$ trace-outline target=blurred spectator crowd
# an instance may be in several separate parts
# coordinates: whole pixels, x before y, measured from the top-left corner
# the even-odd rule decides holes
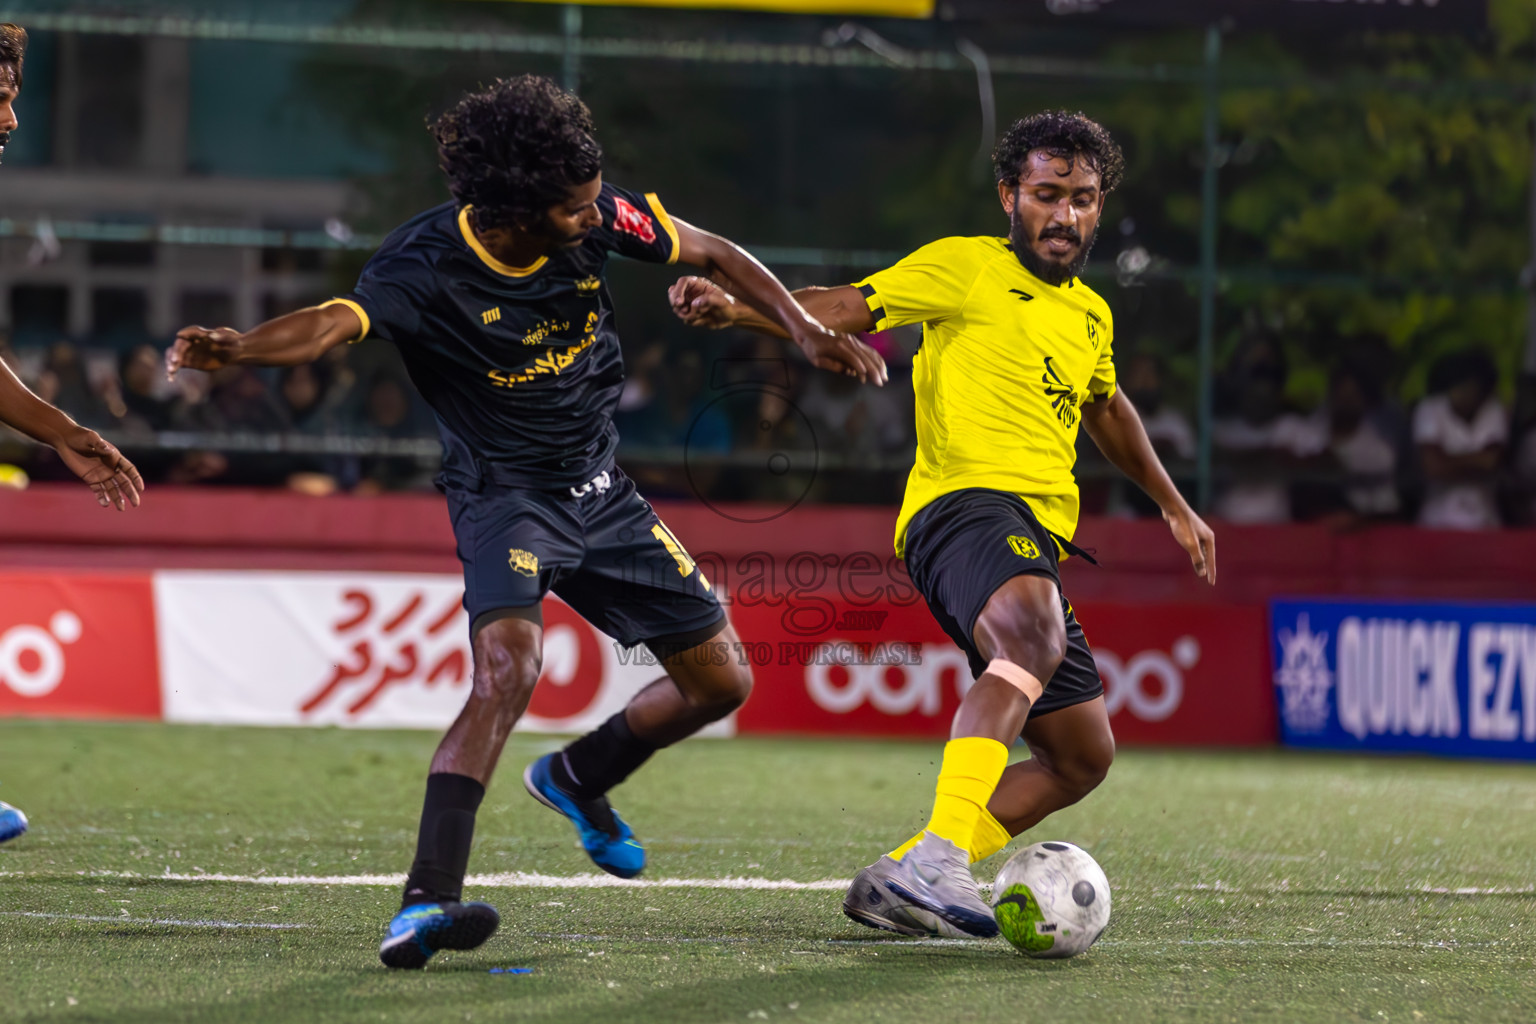
[[[1286,350],[1278,338],[1258,331],[1244,338],[1215,382],[1213,517],[1235,523],[1320,522],[1337,526],[1392,520],[1459,530],[1536,525],[1536,394],[1525,380],[1511,410],[1502,400],[1494,360],[1478,349],[1451,353],[1428,367],[1423,397],[1409,404],[1394,397],[1392,355],[1387,345],[1352,340],[1329,372],[1324,400],[1310,409],[1293,402]],[[317,363],[280,370],[228,369],[211,375],[189,372],[167,382],[159,349],[144,344],[124,351],[83,349],[63,340],[46,348],[11,350],[0,338],[0,355],[32,389],[129,450],[150,482],[283,486],[314,495],[428,488],[436,471],[433,419],[387,347],[337,348]],[[910,380],[918,334],[900,330],[869,339],[892,367],[885,389],[809,369],[776,341],[735,333],[640,346],[627,353],[627,378],[618,411],[621,462],[649,496],[717,501],[898,503],[915,441]],[[1193,494],[1197,436],[1184,388],[1174,388],[1162,357],[1128,348],[1117,358],[1121,387],[1139,409],[1152,442],[1186,493]],[[1085,514],[1155,516],[1157,508],[1105,462],[1084,431],[1078,449]],[[19,464],[38,480],[68,476],[51,454],[0,431],[0,463]]]
[[[282,450],[276,439],[419,439],[435,437],[431,418],[402,372],[388,366],[366,369],[354,366],[350,349],[337,348],[319,362],[279,370],[232,367],[216,373],[185,372],[167,381],[161,350],[145,343],[122,351],[78,348],[67,340],[45,348],[14,350],[0,343],[0,355],[34,392],[107,436],[131,456],[149,483],[202,483],[247,486],[284,486],[317,495],[346,491],[366,493],[429,486],[438,461],[430,456],[381,455],[346,451],[343,443],[335,453]],[[34,479],[68,479],[69,474],[50,451],[22,444],[19,436],[0,430],[0,462],[18,464]],[[299,449],[327,446],[298,444]]]
[[[1339,527],[1374,521],[1403,521],[1437,529],[1474,530],[1536,525],[1536,396],[1530,380],[1523,381],[1513,411],[1500,399],[1497,366],[1489,353],[1474,348],[1446,354],[1427,367],[1423,397],[1409,404],[1396,399],[1391,388],[1393,357],[1387,344],[1355,339],[1343,345],[1327,377],[1325,398],[1315,407],[1302,407],[1287,397],[1291,380],[1285,349],[1278,338],[1259,331],[1244,338],[1216,381],[1212,449],[1215,485],[1211,516],[1240,525],[1316,521]],[[1135,354],[1119,362],[1119,383],[1143,415],[1149,436],[1188,494],[1194,485],[1188,471],[1196,453],[1196,435],[1189,418],[1166,402],[1164,363],[1152,354]],[[1112,484],[1085,489],[1085,511],[1154,515],[1158,510],[1135,488]],[[1099,458],[1090,443],[1080,445],[1081,466]]]

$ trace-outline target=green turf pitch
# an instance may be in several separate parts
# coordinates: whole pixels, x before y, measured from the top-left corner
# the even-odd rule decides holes
[[[1524,766],[1293,755],[1124,751],[1102,790],[1029,838],[1075,840],[1099,858],[1114,887],[1114,921],[1091,953],[1067,962],[1028,962],[1001,941],[919,943],[861,929],[840,915],[841,892],[816,889],[482,887],[472,893],[500,907],[503,929],[478,952],[439,956],[425,973],[388,973],[376,962],[376,944],[397,897],[395,885],[166,881],[169,875],[358,876],[403,872],[411,854],[424,770],[435,739],[426,733],[0,722],[0,796],[30,813],[34,831],[0,849],[0,1020],[147,1021],[1009,1021],[1536,1021],[1535,774]],[[660,755],[614,798],[651,850],[651,879],[843,879],[922,823],[931,790],[938,744],[742,740],[692,742]],[[523,736],[511,743],[482,813],[471,871],[579,876],[592,870],[561,819],[523,794],[517,772],[552,740]],[[978,869],[988,881],[1002,857]]]

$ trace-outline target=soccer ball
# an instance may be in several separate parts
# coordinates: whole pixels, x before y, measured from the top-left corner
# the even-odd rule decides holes
[[[1066,958],[1082,953],[1094,943],[1109,922],[1111,905],[1109,885],[1101,868],[1087,852],[1069,842],[1039,842],[1018,852],[999,872],[992,887],[992,904],[999,929],[1009,942],[1026,955],[1039,958]]]

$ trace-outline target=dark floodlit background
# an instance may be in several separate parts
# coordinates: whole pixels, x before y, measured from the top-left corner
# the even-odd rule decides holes
[[[506,74],[541,72],[576,88],[595,112],[611,181],[660,195],[673,214],[746,244],[792,285],[848,283],[941,235],[1004,232],[986,156],[1010,120],[1048,106],[1081,109],[1110,127],[1128,154],[1127,182],[1108,202],[1087,279],[1113,307],[1118,371],[1180,479],[1208,510],[1234,522],[1391,519],[1459,527],[1529,526],[1536,517],[1536,331],[1529,324],[1535,11],[1525,0],[1467,4],[1460,14],[1370,28],[1293,3],[1308,16],[1248,17],[1265,3],[1194,3],[1185,22],[1070,14],[1074,4],[953,3],[929,19],[858,18],[507,3],[345,0],[116,3],[0,1],[0,16],[32,30],[17,131],[0,170],[0,353],[37,391],[123,443],[155,482],[292,487],[316,493],[429,487],[437,463],[434,427],[388,345],[372,341],[287,373],[237,370],[165,385],[159,352],[183,323],[248,325],[346,290],[379,237],[402,219],[447,197],[423,123],[463,90]],[[650,496],[894,503],[914,449],[909,378],[915,330],[874,337],[894,369],[883,392],[812,372],[781,344],[738,333],[693,333],[671,320],[663,293],[676,271],[619,262],[610,270],[630,379],[620,414],[623,463]],[[1088,511],[1136,515],[1154,510],[1110,473],[1085,438],[1081,468]],[[0,458],[43,480],[65,475],[50,453],[0,435]],[[1450,474],[1430,451],[1443,443],[1487,456]]]

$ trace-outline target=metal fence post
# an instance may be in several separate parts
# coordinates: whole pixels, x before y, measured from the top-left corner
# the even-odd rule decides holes
[[[1202,173],[1202,213],[1200,243],[1200,294],[1198,351],[1199,395],[1198,422],[1197,506],[1202,513],[1209,511],[1212,496],[1212,427],[1213,423],[1215,307],[1217,283],[1216,253],[1218,212],[1217,181],[1219,115],[1219,65],[1221,46],[1221,28],[1213,24],[1207,27],[1204,58],[1204,153]]]
[[[1529,254],[1524,276],[1528,302],[1526,347],[1521,365],[1521,373],[1536,378],[1536,87],[1532,88],[1533,111],[1528,123],[1531,135],[1532,150],[1529,186]]]
[[[562,15],[563,44],[562,49],[562,85],[568,92],[577,93],[579,88],[581,58],[579,43],[582,27],[582,10],[578,4],[564,4]]]

